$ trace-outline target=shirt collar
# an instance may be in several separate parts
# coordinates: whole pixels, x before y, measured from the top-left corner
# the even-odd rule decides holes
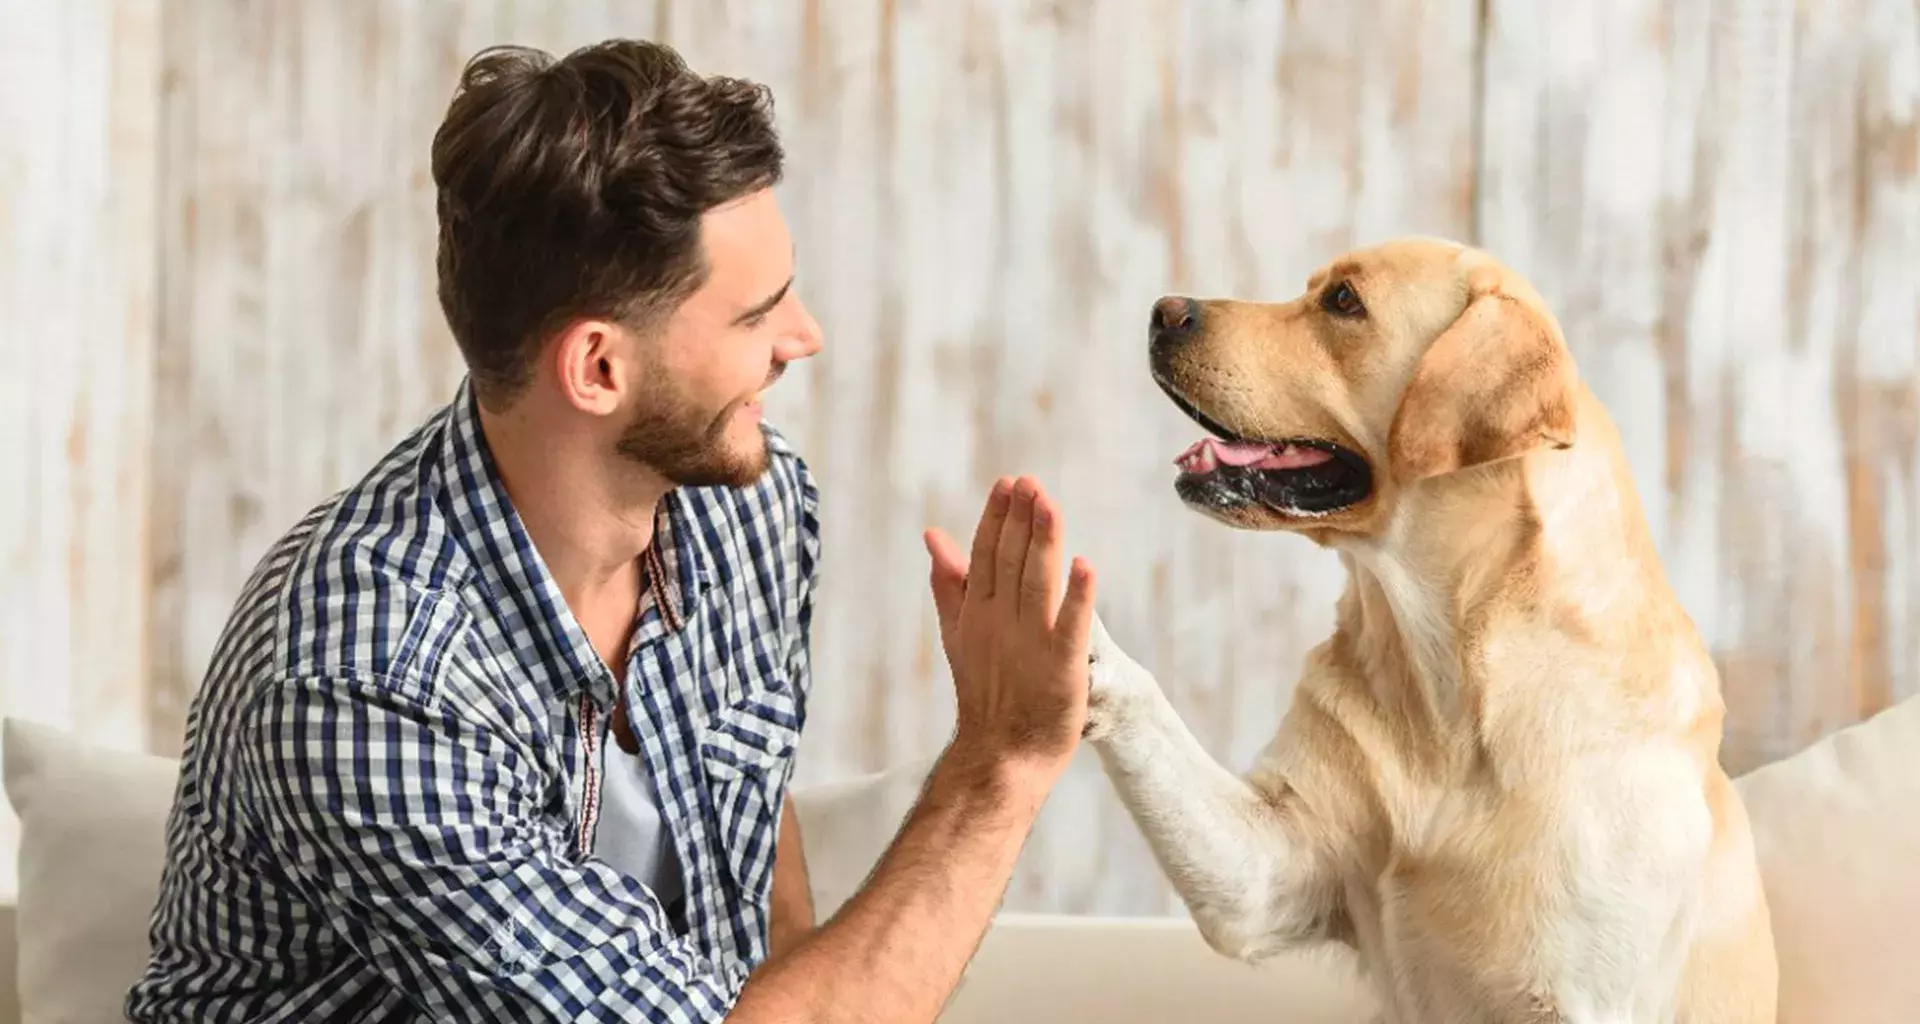
[[[470,380],[463,380],[449,412],[441,465],[449,498],[450,530],[475,565],[485,599],[496,616],[518,668],[565,700],[585,690],[603,705],[612,699],[612,678],[589,641],[536,548],[503,485],[479,421],[477,402]],[[688,619],[711,580],[706,557],[707,539],[686,508],[686,499],[677,488],[664,498],[657,514],[654,541],[665,569],[666,598],[676,604],[682,621]]]

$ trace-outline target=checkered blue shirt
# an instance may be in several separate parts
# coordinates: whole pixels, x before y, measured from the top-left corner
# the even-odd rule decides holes
[[[319,506],[269,551],[244,588],[189,715],[148,968],[125,1002],[133,1021],[719,1021],[767,950],[769,892],[778,821],[809,689],[809,633],[818,549],[817,495],[804,464],[770,428],[771,471],[743,490],[679,488],[663,502],[626,676],[631,720],[686,880],[683,933],[644,885],[589,857],[614,680],[571,615],[501,487],[464,383],[456,399],[395,448],[362,482]]]

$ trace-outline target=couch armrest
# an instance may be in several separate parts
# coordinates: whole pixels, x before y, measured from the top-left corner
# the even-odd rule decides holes
[[[0,1024],[20,1024],[20,1014],[17,960],[17,915],[15,907],[9,904],[0,904]]]

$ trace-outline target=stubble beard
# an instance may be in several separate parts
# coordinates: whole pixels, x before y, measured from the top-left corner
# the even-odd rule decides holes
[[[764,435],[756,430],[752,443],[743,445],[730,440],[728,436],[733,421],[752,395],[737,400],[711,415],[675,392],[639,410],[615,444],[620,455],[655,472],[677,486],[698,487],[745,487],[755,482],[766,472],[769,460]]]

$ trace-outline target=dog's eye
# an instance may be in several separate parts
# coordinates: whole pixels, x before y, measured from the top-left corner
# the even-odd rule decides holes
[[[1347,283],[1343,281],[1334,285],[1323,292],[1321,305],[1327,312],[1343,317],[1354,318],[1364,317],[1366,310],[1356,291]]]

